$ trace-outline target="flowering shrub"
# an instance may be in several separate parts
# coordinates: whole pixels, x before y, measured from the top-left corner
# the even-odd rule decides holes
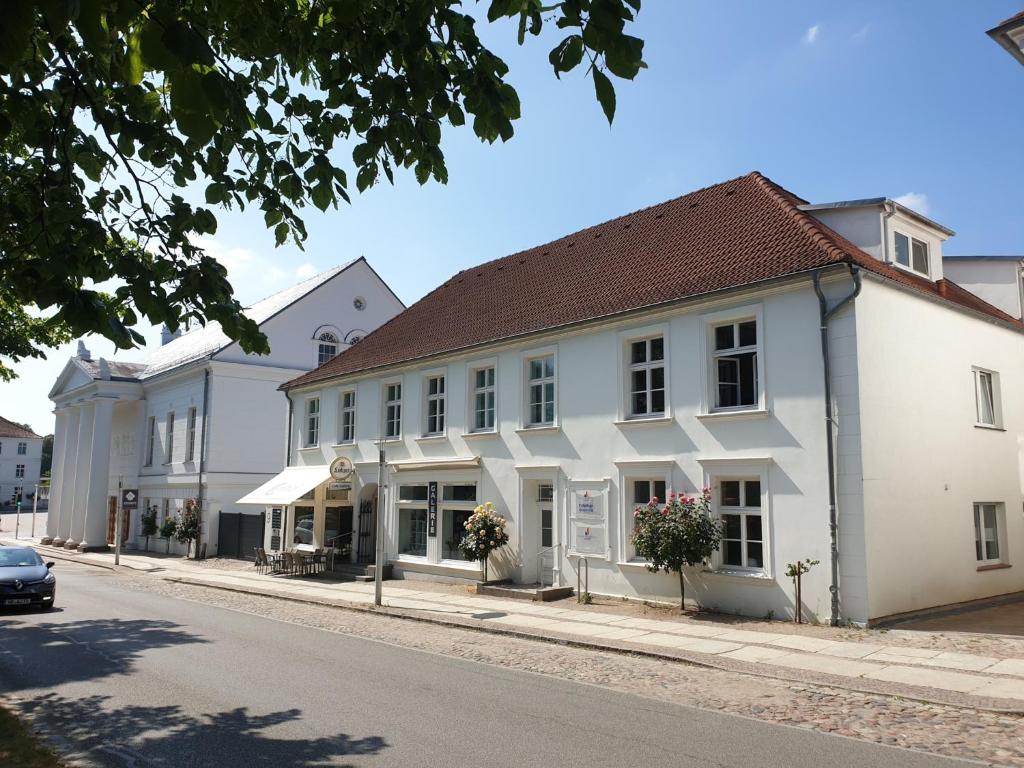
[[[199,538],[200,528],[200,523],[198,509],[198,501],[194,499],[186,499],[184,507],[179,513],[176,530],[174,536],[180,542],[186,545],[186,558],[191,550],[191,544]]]
[[[652,498],[646,506],[637,507],[634,513],[634,526],[632,540],[637,555],[649,561],[646,568],[653,572],[677,572],[680,584],[680,607],[685,610],[683,567],[703,565],[720,546],[723,534],[722,523],[712,518],[710,510],[711,491],[706,487],[700,496],[671,495],[662,507],[657,498]]]
[[[491,552],[504,546],[509,542],[509,536],[506,530],[507,521],[495,511],[491,501],[476,507],[464,526],[466,532],[459,545],[460,550],[467,560],[475,562],[483,562],[485,582],[487,579],[487,563]]]

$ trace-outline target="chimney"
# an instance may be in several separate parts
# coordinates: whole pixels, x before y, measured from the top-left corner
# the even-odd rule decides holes
[[[86,347],[83,340],[79,340],[77,348],[77,357],[83,360],[87,361],[91,361],[91,353]]]
[[[165,345],[177,338],[182,334],[180,328],[172,332],[165,323],[161,329],[161,345]]]
[[[110,380],[111,376],[109,366],[107,360],[101,357],[98,364],[99,371],[99,375],[101,380]]]

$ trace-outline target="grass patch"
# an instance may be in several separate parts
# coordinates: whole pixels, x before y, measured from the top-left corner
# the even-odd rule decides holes
[[[54,752],[44,745],[26,729],[25,725],[10,711],[0,705],[0,766],[18,766],[18,768],[59,768],[63,765]]]

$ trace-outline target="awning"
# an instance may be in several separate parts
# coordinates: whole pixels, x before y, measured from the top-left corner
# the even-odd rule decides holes
[[[240,499],[236,503],[264,506],[278,505],[282,506],[292,503],[330,478],[330,465],[315,465],[313,466],[296,466],[288,467],[282,472],[247,495]]]

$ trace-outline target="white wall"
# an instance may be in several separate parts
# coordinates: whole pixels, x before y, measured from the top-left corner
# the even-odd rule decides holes
[[[23,508],[28,504],[27,495],[34,492],[35,485],[39,482],[41,467],[42,438],[0,438],[0,501],[6,503],[11,501],[16,488],[21,488],[23,493]],[[26,443],[26,452],[23,456],[17,453],[19,443]],[[18,465],[24,465],[24,476],[20,478],[16,477]]]
[[[863,447],[864,508],[868,583],[868,613],[873,618],[1024,589],[1021,469],[1021,433],[1024,428],[1024,404],[1017,395],[1024,380],[1024,342],[1022,335],[873,280],[866,280],[856,308],[860,387],[860,424]],[[1005,503],[1007,563],[1018,567],[978,572],[974,552],[973,502]],[[1001,382],[1004,431],[975,427],[976,417],[972,365],[997,370]]]
[[[1022,259],[964,259],[946,258],[944,262],[945,276],[1015,318],[1022,317],[1021,270]]]

